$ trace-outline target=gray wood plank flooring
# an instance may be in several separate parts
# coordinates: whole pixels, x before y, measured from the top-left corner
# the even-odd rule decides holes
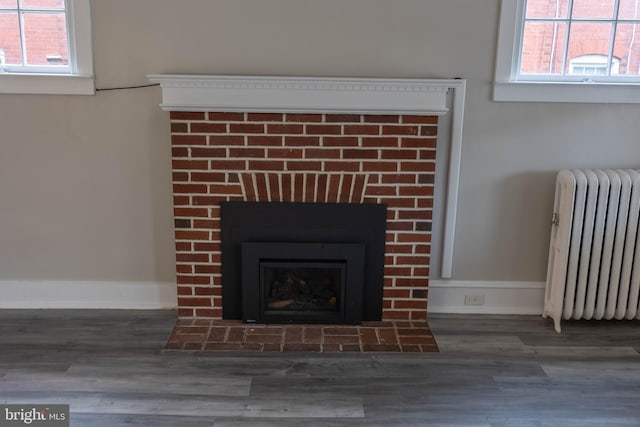
[[[166,351],[162,349],[176,320],[173,311],[35,310],[0,310],[0,403],[70,403],[72,426],[267,426],[467,426],[471,427],[542,426],[640,426],[640,322],[563,322],[563,334],[555,334],[551,322],[536,316],[430,316],[429,325],[440,348],[440,353],[344,353],[340,354]]]

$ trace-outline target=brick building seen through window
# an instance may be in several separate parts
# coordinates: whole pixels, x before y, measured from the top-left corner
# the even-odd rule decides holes
[[[640,0],[527,0],[519,71],[521,75],[539,74],[544,75],[552,75],[637,76],[640,72],[640,33],[639,28]]]
[[[27,67],[32,66],[65,66],[69,64],[69,53],[67,35],[67,25],[64,0],[10,0],[0,0],[0,62],[7,66]]]

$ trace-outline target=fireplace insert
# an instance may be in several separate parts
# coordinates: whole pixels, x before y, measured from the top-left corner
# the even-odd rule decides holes
[[[243,318],[244,322],[271,323],[343,323],[358,324],[362,318],[362,299],[364,271],[364,245],[337,243],[328,244],[316,243],[244,242],[242,246],[241,257],[242,270]]]
[[[271,323],[343,323],[356,324],[364,320],[380,320],[382,315],[382,293],[384,278],[384,257],[386,222],[386,206],[377,204],[262,202],[222,202],[221,209],[223,319],[242,319],[246,322]]]

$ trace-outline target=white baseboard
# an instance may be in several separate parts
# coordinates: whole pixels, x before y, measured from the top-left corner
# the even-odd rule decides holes
[[[177,307],[176,285],[172,282],[91,282],[69,281],[0,281],[0,309],[173,309]],[[542,314],[544,298],[544,282],[495,282],[432,280],[429,286],[428,313],[506,314],[518,314],[535,315]],[[484,296],[484,305],[465,305],[465,295]]]
[[[0,281],[0,308],[5,309],[152,309],[172,309],[177,307],[177,287],[175,282],[103,282],[67,281]]]
[[[508,314],[539,315],[543,312],[545,282],[510,282],[474,281],[432,280],[429,285],[428,300],[428,313],[490,314]],[[481,305],[465,305],[465,296],[482,296],[485,302]]]

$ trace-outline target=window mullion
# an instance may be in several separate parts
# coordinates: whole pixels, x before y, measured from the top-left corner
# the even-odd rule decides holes
[[[567,14],[568,12],[568,18],[563,49],[562,68],[561,76],[565,76],[567,75],[566,71],[568,51],[570,36],[572,27],[573,19],[573,10],[574,0],[569,0]]]
[[[24,17],[23,12],[21,7],[22,5],[22,0],[17,2],[17,9],[16,9],[18,17],[19,32],[20,36],[21,60],[21,65],[22,67],[26,66],[27,62],[26,41],[26,37],[24,27]]]
[[[553,75],[554,61],[556,48],[556,44],[558,28],[558,22],[554,22],[553,24],[554,28],[553,29],[553,33],[551,49],[549,67],[548,73]]]
[[[629,50],[627,56],[627,73],[629,73],[632,51],[631,47],[633,44],[635,40],[635,36],[638,16],[638,1],[636,0],[634,4],[634,21],[632,29],[632,33],[633,35],[631,40],[629,44]],[[639,72],[640,74],[640,70],[638,70]]]
[[[613,53],[615,42],[615,37],[616,37],[618,21],[620,4],[620,0],[615,0],[614,7],[614,19],[612,23],[611,33],[609,42],[609,46],[607,62],[606,75],[611,77],[611,68],[613,57]]]

